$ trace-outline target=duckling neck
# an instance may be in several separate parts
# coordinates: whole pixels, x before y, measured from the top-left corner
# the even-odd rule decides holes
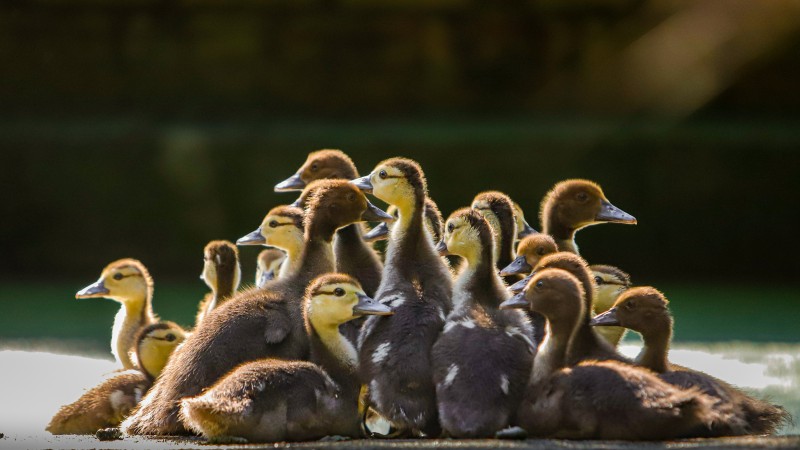
[[[636,363],[657,373],[661,373],[669,370],[668,350],[672,334],[672,326],[669,324],[662,326],[656,326],[656,322],[652,321],[651,328],[642,333],[644,345],[642,350],[636,359]]]
[[[121,363],[125,369],[135,368],[136,364],[131,358],[130,353],[134,346],[136,337],[140,329],[156,321],[152,309],[150,297],[150,292],[147,295],[139,297],[131,297],[127,298],[122,301],[122,306],[115,317],[113,329],[111,346],[115,359]]]
[[[577,230],[564,224],[558,219],[556,206],[547,210],[547,214],[544,218],[543,233],[551,236],[555,241],[559,251],[564,251],[579,254],[579,250],[575,241],[575,234]]]
[[[287,246],[287,248],[282,249],[286,252],[286,257],[280,267],[278,275],[278,278],[284,278],[289,275],[296,272],[300,265],[301,258],[303,251],[303,245],[297,246]]]
[[[502,281],[496,271],[493,252],[486,248],[475,248],[472,253],[462,255],[467,263],[466,267],[459,276],[457,286],[466,293],[464,297],[486,308],[497,309],[500,302],[504,300],[506,296]]]
[[[423,224],[423,218],[424,198],[415,197],[394,205],[398,208],[398,220],[391,230],[391,237],[387,251],[387,263],[392,264],[402,261],[406,263],[416,258],[425,256],[425,252],[418,250],[427,249],[432,256],[434,251],[432,246],[424,231]],[[400,270],[400,266],[395,266],[396,270]]]
[[[352,377],[358,366],[358,357],[355,349],[351,342],[340,333],[338,324],[332,324],[318,319],[312,315],[309,317],[312,352],[312,360],[321,365],[332,377],[337,378],[336,374]]]
[[[315,277],[321,274],[335,271],[334,257],[331,240],[317,237],[313,235],[308,235],[300,260],[296,275],[301,278],[301,283],[304,289],[308,282]]]
[[[543,381],[554,372],[566,366],[566,359],[570,338],[574,331],[575,322],[552,322],[547,319],[546,326],[545,337],[539,347],[535,357],[529,384],[535,385]]]

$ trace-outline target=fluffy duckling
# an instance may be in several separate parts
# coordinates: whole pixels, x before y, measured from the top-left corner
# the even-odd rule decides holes
[[[512,205],[514,210],[514,214],[517,230],[517,240],[520,240],[530,235],[538,233],[526,220],[522,209],[518,203],[512,201]]]
[[[181,415],[191,429],[214,441],[230,441],[231,436],[257,442],[298,441],[318,439],[330,435],[358,437],[360,433],[357,406],[359,385],[356,374],[358,365],[356,349],[339,331],[340,325],[362,315],[391,315],[391,309],[367,297],[356,280],[349,276],[340,274],[326,274],[314,280],[307,289],[304,302],[305,324],[311,346],[311,357],[309,362],[264,359],[246,363],[224,377],[199,396],[182,400]]]
[[[258,288],[263,288],[266,284],[268,282],[276,278],[276,274],[278,274],[281,266],[286,259],[286,253],[276,248],[268,248],[260,252],[257,258],[257,265],[255,279],[255,286]]]
[[[635,360],[637,364],[658,373],[661,379],[676,386],[684,388],[696,387],[718,400],[715,409],[732,411],[732,421],[715,424],[721,435],[754,434],[773,434],[790,419],[790,415],[782,408],[765,401],[754,398],[725,382],[707,374],[669,363],[668,354],[673,328],[673,319],[668,307],[668,301],[662,293],[651,287],[636,287],[622,294],[612,308],[592,319],[592,325],[601,326],[621,326],[641,333],[645,345]]]
[[[480,213],[487,221],[491,227],[495,244],[494,255],[498,270],[508,266],[514,258],[514,245],[517,235],[517,227],[513,201],[506,194],[496,191],[487,191],[477,194],[472,202],[471,207]],[[504,279],[510,283],[518,281],[521,277],[515,276],[509,276]]]
[[[158,317],[152,311],[153,280],[144,265],[138,260],[126,258],[115,261],[108,265],[102,272],[98,281],[84,288],[75,294],[78,299],[101,297],[111,299],[121,303],[122,307],[116,315],[112,331],[111,349],[116,361],[120,363],[124,369],[137,368],[130,354],[135,350],[136,336],[142,328],[158,321]]]
[[[451,308],[452,280],[448,268],[435,250],[423,224],[427,184],[422,170],[416,162],[402,158],[392,158],[379,163],[370,174],[351,183],[398,208],[398,219],[392,227],[387,249],[384,270],[377,298],[382,303],[392,307],[394,314],[391,318],[369,317],[362,328],[359,343],[360,372],[363,383],[369,387],[369,402],[377,413],[394,425],[400,435],[435,436],[439,433],[430,351],[443,326],[445,318]]]
[[[200,278],[206,283],[211,290],[204,298],[199,305],[195,325],[199,324],[209,312],[220,305],[237,291],[241,278],[241,272],[238,251],[235,245],[226,240],[210,241],[204,249],[204,267]]]
[[[467,263],[455,283],[453,294],[454,311],[448,316],[442,333],[432,349],[433,371],[440,423],[446,436],[458,438],[493,437],[497,431],[509,426],[519,404],[519,399],[529,375],[535,349],[532,328],[524,312],[513,310],[499,310],[498,305],[508,298],[508,291],[495,269],[492,232],[490,226],[480,213],[467,207],[453,213],[447,221],[444,240],[439,244],[440,250],[463,257]]]
[[[582,283],[570,273],[559,269],[539,270],[524,291],[513,298],[515,303],[526,304],[546,317],[548,322],[548,333],[535,358],[532,374],[518,413],[520,424],[532,435],[540,437],[578,439],[655,440],[708,435],[709,425],[720,418],[713,408],[713,401],[695,389],[680,389],[662,381],[650,371],[614,361],[587,361],[571,368],[567,361],[567,351],[579,325],[586,313]]]
[[[376,252],[363,238],[361,224],[353,224],[339,230],[334,241],[334,252],[336,256],[336,272],[350,274],[359,280],[368,295],[374,296],[381,279],[382,264]],[[309,154],[306,161],[300,168],[296,174],[275,186],[277,192],[300,190],[313,181],[327,179],[353,180],[359,176],[355,165],[349,156],[339,150],[326,149],[313,152]]]
[[[61,407],[51,420],[46,430],[54,435],[67,434],[93,434],[99,429],[118,426],[136,405],[160,373],[172,352],[185,339],[185,333],[177,324],[166,321],[149,325],[140,330],[136,340],[136,355],[140,369],[133,369],[117,372],[97,386],[90,389],[73,403]]]
[[[593,273],[597,290],[593,305],[595,315],[605,312],[613,306],[619,296],[631,287],[631,280],[629,274],[614,266],[597,264],[589,266]],[[627,329],[623,327],[613,326],[605,326],[597,328],[599,334],[614,347],[617,347],[624,335]]]
[[[594,301],[596,289],[592,273],[587,264],[580,256],[567,252],[559,252],[542,257],[534,269],[534,275],[540,271],[549,268],[556,268],[564,270],[576,277],[581,283],[584,295],[584,304],[583,313],[574,337],[572,338],[567,360],[570,365],[576,364],[584,360],[614,360],[628,362],[628,359],[618,353],[607,341],[602,338],[590,324],[592,306]],[[526,304],[522,303],[517,306],[525,308]]]
[[[599,185],[587,180],[576,179],[563,181],[555,185],[552,189],[544,198],[541,205],[540,218],[544,233],[552,236],[555,240],[560,251],[568,251],[574,253],[579,253],[575,240],[575,232],[587,226],[602,223],[612,223],[637,224],[636,218],[613,205],[608,201]]]
[[[307,189],[314,190],[309,198],[305,220],[305,242],[298,269],[285,278],[270,283],[266,288],[243,291],[211,312],[199,327],[175,353],[162,374],[136,411],[121,426],[126,434],[170,435],[188,432],[178,418],[179,399],[197,395],[235,367],[246,362],[268,357],[287,359],[304,359],[308,356],[309,344],[304,325],[302,310],[302,298],[308,284],[316,277],[334,270],[332,240],[337,229],[361,220],[387,220],[392,218],[367,201],[363,193],[348,182],[335,180],[323,180],[312,183]]]
[[[261,224],[256,230],[237,240],[237,245],[264,245],[274,247],[285,252],[285,262],[281,263],[279,271],[275,272],[277,279],[283,279],[287,277],[298,269],[304,245],[304,227],[303,222],[304,214],[303,210],[297,207],[281,205],[271,209],[264,218]],[[257,284],[257,287],[264,287]]]
[[[424,224],[427,232],[431,235],[433,243],[437,243],[441,240],[443,231],[443,217],[436,203],[431,198],[426,198],[425,203],[425,220]],[[381,223],[364,235],[365,242],[373,242],[388,239],[390,232],[388,223]],[[391,205],[387,209],[387,213],[397,218],[397,208]]]

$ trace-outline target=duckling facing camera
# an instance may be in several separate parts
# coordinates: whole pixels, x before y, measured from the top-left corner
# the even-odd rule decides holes
[[[307,289],[303,306],[306,329],[311,346],[311,357],[309,361],[288,361],[273,359],[258,360],[241,365],[199,396],[182,400],[180,414],[189,427],[213,442],[229,442],[234,441],[267,442],[312,440],[332,435],[358,437],[360,433],[358,406],[357,352],[351,343],[338,331],[341,324],[363,315],[392,315],[391,309],[367,297],[356,280],[349,276],[340,274],[326,274],[314,280]]]
[[[93,387],[74,402],[59,409],[45,429],[54,435],[67,434],[93,434],[99,429],[118,426],[121,422],[139,402],[161,372],[172,352],[185,338],[185,332],[176,324],[166,321],[153,324],[141,329],[136,339],[136,355],[139,369],[133,369],[117,372],[97,386]]]
[[[269,249],[262,250],[257,257],[257,264],[255,278],[255,286],[258,288],[262,288],[270,281],[276,278],[276,274],[280,271],[281,264],[283,264],[286,259],[286,253],[276,248],[267,248]]]
[[[112,330],[111,349],[116,361],[120,363],[124,369],[132,369],[137,367],[131,354],[135,352],[136,337],[142,328],[158,321],[158,317],[152,311],[153,281],[146,267],[138,260],[126,258],[115,261],[108,265],[102,272],[98,281],[84,288],[76,293],[76,298],[80,299],[101,297],[117,301],[122,305],[115,317]]]
[[[234,295],[238,288],[241,280],[241,272],[238,251],[235,245],[228,241],[220,240],[208,242],[204,250],[204,266],[201,278],[211,290],[199,304],[195,323],[196,327],[205,316],[229,298]]]

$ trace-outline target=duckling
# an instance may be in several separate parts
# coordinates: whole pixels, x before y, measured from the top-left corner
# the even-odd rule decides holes
[[[574,253],[579,253],[575,240],[575,232],[587,226],[602,223],[612,223],[637,224],[636,218],[613,205],[608,201],[599,185],[587,180],[574,179],[563,181],[555,185],[552,189],[544,198],[541,205],[540,218],[543,228],[543,233],[550,235],[554,238],[560,251],[568,251]]]
[[[237,291],[241,278],[241,269],[239,263],[238,251],[235,245],[226,240],[210,241],[204,249],[204,268],[200,278],[211,288],[211,293],[207,294],[199,305],[195,325],[199,324],[209,312],[220,305]]]
[[[721,418],[713,408],[713,401],[696,389],[680,389],[662,381],[650,371],[615,361],[587,361],[571,368],[567,361],[567,353],[579,325],[586,315],[582,283],[569,272],[559,269],[545,269],[537,272],[524,291],[516,295],[509,303],[527,305],[545,316],[548,322],[548,333],[535,358],[531,378],[518,412],[520,424],[532,435],[540,437],[579,439],[656,440],[708,435],[710,424]]]
[[[524,216],[524,212],[518,203],[512,201],[512,206],[514,211],[514,215],[517,229],[517,234],[516,239],[520,240],[530,235],[538,233],[539,232],[529,225]]]
[[[153,380],[159,375],[171,353],[185,339],[185,332],[177,325],[172,322],[165,321],[149,325],[141,329],[136,339],[136,353],[139,369],[131,369],[117,372],[111,377],[89,390],[73,403],[61,407],[51,420],[45,430],[55,435],[66,434],[93,434],[99,429],[117,426],[132,410],[152,384]]]
[[[597,264],[589,266],[593,273],[597,291],[593,305],[594,314],[600,314],[610,309],[621,294],[631,287],[630,275],[615,266]],[[627,329],[623,327],[611,326],[603,326],[596,329],[600,335],[614,347],[617,347],[624,336]]]
[[[668,359],[668,354],[673,328],[673,319],[668,307],[668,300],[661,292],[651,287],[635,287],[622,294],[612,308],[592,319],[592,325],[604,327],[609,326],[619,326],[636,331],[642,335],[644,347],[635,360],[637,364],[658,373],[661,379],[676,386],[684,388],[696,387],[717,400],[715,407],[719,410],[730,410],[733,417],[731,421],[714,424],[720,435],[773,434],[792,417],[783,408],[752,397],[728,383],[704,373],[670,363]]]
[[[262,288],[270,281],[275,278],[286,258],[286,253],[276,248],[269,248],[260,252],[257,258],[257,265],[255,279],[255,284],[257,288]]]
[[[628,362],[629,360],[617,352],[608,342],[603,339],[589,323],[591,319],[591,312],[596,290],[592,273],[587,264],[580,256],[567,252],[559,252],[542,257],[534,269],[534,273],[549,268],[557,268],[568,271],[581,282],[584,294],[584,313],[573,338],[567,356],[568,364],[573,365],[585,360],[614,360]]]
[[[368,295],[374,296],[381,279],[382,264],[374,249],[363,240],[361,224],[353,224],[339,230],[334,241],[334,252],[336,256],[336,267],[337,272],[349,274],[359,280]],[[275,186],[276,192],[283,192],[295,190],[301,190],[309,183],[316,180],[329,179],[351,180],[358,177],[357,169],[350,157],[340,150],[325,149],[310,153],[306,161],[300,168],[296,174]]]
[[[471,207],[480,213],[485,218],[492,228],[495,244],[495,261],[499,270],[509,265],[514,258],[514,244],[516,240],[517,232],[516,219],[512,200],[506,194],[496,191],[488,191],[477,194],[473,200]],[[512,283],[518,281],[521,277],[511,275],[504,277],[506,282]]]
[[[519,399],[529,375],[535,349],[531,325],[523,312],[514,310],[499,310],[498,305],[508,297],[508,291],[495,269],[492,232],[490,226],[480,213],[467,207],[453,213],[447,221],[445,236],[438,246],[441,250],[464,257],[466,264],[455,284],[453,294],[454,311],[446,318],[444,330],[432,349],[433,372],[440,423],[446,435],[457,438],[493,437],[497,431],[509,426],[519,404]]]
[[[117,301],[123,305],[115,317],[112,333],[111,344],[111,349],[116,361],[120,363],[124,369],[136,368],[136,364],[129,354],[135,349],[135,339],[140,329],[158,321],[158,317],[154,313],[152,309],[153,280],[144,265],[138,260],[126,258],[115,261],[108,265],[102,272],[98,281],[84,288],[76,293],[76,299],[102,297]]]
[[[259,442],[294,441],[312,440],[331,435],[358,437],[360,433],[358,407],[357,352],[353,346],[339,331],[340,325],[362,315],[391,315],[391,309],[367,297],[356,280],[344,274],[326,274],[314,280],[306,291],[304,303],[305,326],[311,346],[311,357],[308,362],[264,359],[246,363],[224,377],[199,396],[182,400],[181,416],[191,429],[214,441],[230,441],[229,436]]]
[[[273,282],[263,289],[251,289],[239,293],[206,316],[201,325],[175,353],[162,374],[135,412],[122,423],[122,431],[128,434],[164,435],[186,433],[184,426],[178,419],[179,400],[185,397],[195,396],[239,364],[262,358],[304,359],[308,356],[309,346],[302,317],[302,298],[306,287],[317,276],[334,270],[332,239],[337,229],[360,220],[388,220],[392,218],[367,201],[363,193],[346,181],[322,180],[311,184],[307,189],[313,190],[308,203],[305,221],[305,242],[298,269],[285,278]]]
[[[443,231],[443,217],[436,203],[431,198],[426,198],[425,203],[425,220],[424,224],[426,229],[432,238],[432,242],[436,244],[441,240]],[[374,242],[387,239],[390,233],[389,224],[384,222],[377,225],[364,235],[365,242]],[[397,217],[397,207],[390,205],[386,210],[391,216]]]
[[[237,240],[237,245],[264,245],[277,248],[286,253],[285,262],[281,263],[280,269],[277,273],[276,279],[283,279],[287,277],[298,269],[304,245],[304,228],[303,221],[304,213],[302,209],[292,206],[278,206],[271,209],[264,218],[261,224],[256,230]]]
[[[430,351],[443,326],[445,319],[451,308],[452,282],[449,270],[436,251],[423,224],[423,215],[427,189],[424,173],[416,162],[403,158],[392,158],[379,163],[369,175],[352,181],[353,184],[398,208],[398,219],[391,229],[381,284],[376,298],[382,303],[392,307],[394,314],[391,318],[369,316],[362,329],[358,341],[361,379],[369,388],[369,402],[376,412],[388,420],[397,430],[397,435],[434,436],[439,433]]]

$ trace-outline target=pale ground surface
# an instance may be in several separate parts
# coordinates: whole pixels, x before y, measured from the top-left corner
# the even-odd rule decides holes
[[[88,388],[98,383],[104,375],[117,369],[111,360],[33,351],[1,350],[0,358],[0,432],[6,435],[0,442],[0,449],[37,448],[161,448],[165,449],[195,447],[201,444],[196,440],[152,440],[144,438],[127,438],[123,441],[101,442],[92,437],[63,436],[55,437],[43,431],[50,418],[61,405],[74,401]],[[709,373],[762,396],[766,396],[790,410],[796,417],[800,417],[800,345],[765,345],[732,343],[708,345],[677,345],[670,353],[673,362]],[[338,443],[309,443],[300,446],[307,447],[365,448],[375,446],[397,448],[416,448],[427,445],[450,448],[507,447],[514,448],[608,448],[610,444],[551,441],[500,442],[496,441],[396,441],[391,443],[383,441],[358,441]],[[734,440],[702,441],[702,447],[759,446],[800,448],[800,439],[796,437],[770,441]],[[652,445],[653,448],[673,448],[700,445],[696,440],[680,443]],[[622,352],[634,356],[638,350],[637,345],[624,345]],[[783,433],[797,434],[800,430],[795,426],[789,426]]]

